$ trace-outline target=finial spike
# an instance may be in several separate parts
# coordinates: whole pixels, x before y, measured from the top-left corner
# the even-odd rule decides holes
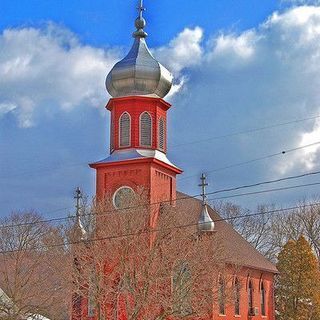
[[[139,16],[141,20],[143,17],[143,13],[145,10],[145,8],[143,6],[143,0],[140,0],[139,7],[138,6]]]
[[[206,181],[206,176],[203,172],[200,179],[201,180],[201,184],[199,184],[199,187],[201,187],[202,191],[201,195],[203,203],[204,204],[206,204],[207,201],[206,188],[209,184]]]
[[[146,23],[145,19],[143,17],[143,13],[145,10],[144,6],[143,5],[143,0],[139,0],[138,10],[139,14],[138,18],[135,21],[135,26],[137,30],[133,33],[133,37],[138,38],[145,38],[147,37],[147,33],[144,30]]]

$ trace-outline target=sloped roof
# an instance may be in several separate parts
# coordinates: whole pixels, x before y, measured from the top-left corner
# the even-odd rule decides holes
[[[215,227],[217,238],[220,241],[229,262],[245,267],[273,273],[278,273],[276,266],[267,259],[238,233],[228,222],[222,220],[218,213],[210,207],[208,206],[210,216],[215,222]],[[202,202],[183,193],[177,191],[177,199],[181,198],[184,200],[182,201],[177,200],[177,209],[185,218],[188,223],[195,224],[195,228],[197,228],[197,224],[202,208]]]

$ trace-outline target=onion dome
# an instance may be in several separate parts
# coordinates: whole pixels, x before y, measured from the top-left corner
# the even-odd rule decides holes
[[[164,98],[169,92],[173,83],[173,77],[169,71],[154,58],[149,49],[145,40],[147,34],[144,30],[146,22],[142,15],[144,9],[142,4],[142,0],[140,0],[139,15],[135,22],[135,26],[137,30],[132,34],[135,39],[132,48],[126,57],[115,65],[107,77],[106,82],[106,86],[107,90],[112,97],[120,97],[136,95],[143,96],[154,96]]]
[[[198,222],[198,230],[201,232],[213,232],[215,228],[215,226],[214,222],[210,216],[208,212],[208,209],[207,204],[203,204],[202,209]]]

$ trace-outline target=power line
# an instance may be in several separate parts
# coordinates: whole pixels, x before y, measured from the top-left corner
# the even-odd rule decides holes
[[[302,122],[306,121],[313,120],[320,118],[320,114],[315,116],[309,117],[301,119],[298,119],[290,121],[272,125],[256,128],[240,131],[228,134],[213,137],[205,139],[189,142],[182,144],[172,145],[169,147],[180,147],[180,146],[196,144],[224,138],[231,137],[248,133],[252,133],[265,130],[274,128]],[[11,178],[15,176],[20,176],[31,175],[35,173],[39,173],[51,171],[60,169],[60,165],[52,165],[54,166],[40,168],[40,169],[32,171],[23,171],[14,175],[4,176],[0,176],[1,179]],[[79,166],[88,165],[88,163],[84,163],[64,164],[63,163],[63,167],[75,167]],[[220,168],[213,171],[217,171],[227,169],[228,167]],[[187,179],[195,176],[190,176],[179,180]]]
[[[262,194],[272,192],[288,190],[300,188],[305,187],[315,186],[320,185],[320,182],[315,182],[317,183],[312,183],[300,185],[298,185],[287,187],[277,188],[264,190],[260,191],[245,193],[238,194],[227,196],[220,197],[214,198],[208,199],[212,201],[216,200],[220,200],[233,198],[251,195]]]
[[[320,144],[320,140],[311,144],[306,145],[290,149],[285,150],[275,153],[264,156],[246,161],[228,165],[228,166],[221,167],[211,170],[205,172],[209,173],[216,172],[236,167],[245,165],[264,160],[283,155],[297,151],[314,146]],[[191,176],[184,177],[179,179],[179,181],[189,179],[194,177],[198,175],[193,175]]]
[[[293,176],[291,176],[274,180],[270,180],[257,183],[249,185],[244,185],[232,188],[219,190],[207,193],[206,195],[213,195],[221,193],[234,191],[268,184],[281,182],[320,174],[320,171],[316,171]],[[209,199],[210,200],[218,200],[231,198],[249,195],[259,194],[277,191],[281,191],[299,188],[312,186],[319,185],[320,183],[316,183],[304,184],[286,187],[259,191],[241,194]],[[78,216],[69,216],[67,217],[61,217],[44,220],[41,220],[33,222],[17,224],[7,225],[0,225],[0,229],[18,227],[44,223],[48,223],[61,221],[74,219]],[[150,207],[154,205],[158,205],[172,202],[170,199],[165,201],[161,201],[148,204],[138,205],[120,209],[115,209],[106,211],[103,215],[98,216],[103,216],[107,214],[134,209],[141,207]],[[201,196],[201,194],[197,194],[197,195],[181,197],[174,200],[179,201],[187,200]],[[95,213],[88,213],[81,216],[93,216],[98,215]],[[56,212],[64,209],[58,209],[50,212]],[[64,208],[67,209],[72,209],[70,208]]]
[[[286,178],[281,178],[273,180],[270,180],[252,184],[244,185],[238,187],[223,189],[212,192],[211,195],[221,193],[235,191],[248,188],[260,186],[269,184],[281,182],[296,179],[306,177],[320,174],[320,171],[315,171],[311,172],[298,175],[285,177]]]
[[[191,223],[187,224],[165,228],[141,231],[132,233],[127,233],[120,235],[109,236],[100,238],[86,240],[86,243],[91,243],[108,240],[113,240],[125,238],[145,234],[150,234],[159,232],[185,228],[191,227],[198,226],[198,223]],[[231,221],[244,218],[257,216],[269,214],[273,214],[295,210],[300,208],[302,206],[294,206],[290,207],[272,210],[237,216],[238,217],[221,218],[214,220],[214,222]],[[50,248],[65,247],[69,245],[81,244],[85,242],[82,240],[77,241],[73,241],[61,243],[29,249],[17,249],[2,251],[0,251],[0,254],[6,254],[18,252],[23,251],[27,251],[40,250]],[[309,207],[313,206],[320,205],[320,202],[316,202],[311,204],[305,204],[304,207]]]
[[[208,142],[214,140],[222,139],[236,136],[251,133],[253,133],[266,130],[283,126],[286,126],[291,124],[303,122],[320,118],[320,115],[316,115],[311,117],[289,121],[277,124],[275,124],[267,126],[255,128],[250,129],[236,132],[223,135],[220,135],[212,137],[206,139],[202,139],[193,141],[187,143],[183,143],[174,145],[170,145],[170,147],[178,147],[200,143]]]

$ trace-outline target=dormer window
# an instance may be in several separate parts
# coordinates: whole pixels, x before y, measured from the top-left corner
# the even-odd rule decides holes
[[[126,112],[122,114],[119,120],[119,146],[122,147],[130,147],[131,131],[131,119],[130,115]]]
[[[151,115],[147,112],[145,112],[141,114],[140,119],[140,145],[144,147],[151,147],[152,145],[152,120]]]
[[[165,147],[165,122],[163,118],[162,117],[159,119],[158,128],[158,145],[160,150],[164,151]]]

